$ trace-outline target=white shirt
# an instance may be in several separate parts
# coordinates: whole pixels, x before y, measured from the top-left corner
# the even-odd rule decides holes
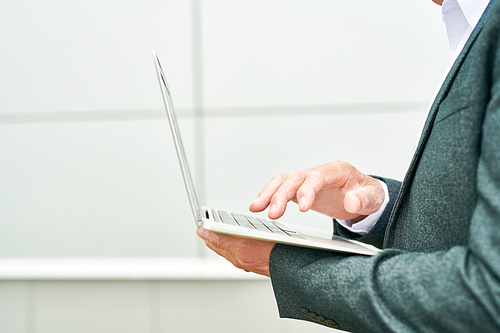
[[[485,10],[490,0],[444,0],[442,7],[443,20],[445,24],[450,48],[451,58],[451,62],[449,67],[439,85],[438,91],[449,71],[460,53]],[[389,201],[389,196],[387,186],[384,182],[380,181],[385,191],[385,199],[381,208],[375,213],[367,217],[361,221],[353,224],[348,220],[337,220],[339,223],[352,232],[362,235],[366,235],[372,228],[381,216]]]
[[[489,2],[489,0],[445,0],[442,5],[442,13],[447,32],[451,55],[451,63],[453,64],[463,48],[471,33],[477,24],[481,17]]]

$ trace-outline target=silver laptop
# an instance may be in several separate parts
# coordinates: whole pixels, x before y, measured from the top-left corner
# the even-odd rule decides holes
[[[154,60],[161,90],[177,153],[192,211],[197,226],[223,234],[250,238],[305,247],[367,255],[375,254],[380,251],[372,246],[335,236],[330,239],[321,238],[304,234],[294,230],[279,220],[264,219],[253,215],[246,215],[199,205],[182,141],[168,84],[155,51],[153,51]]]

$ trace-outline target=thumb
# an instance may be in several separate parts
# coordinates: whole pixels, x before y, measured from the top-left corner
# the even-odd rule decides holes
[[[380,194],[376,192],[378,191],[372,186],[367,186],[354,190],[350,191],[345,194],[344,201],[344,207],[346,211],[353,214],[368,215],[372,214],[378,211],[380,208],[384,198],[379,198]]]

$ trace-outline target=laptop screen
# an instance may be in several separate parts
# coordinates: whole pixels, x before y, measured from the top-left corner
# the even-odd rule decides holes
[[[156,69],[163,98],[175,145],[182,173],[189,198],[193,214],[197,224],[199,225],[201,220],[200,207],[196,194],[187,160],[186,155],[182,141],[180,132],[176,117],[170,92],[167,81],[164,74],[157,55],[154,50],[153,53]]]

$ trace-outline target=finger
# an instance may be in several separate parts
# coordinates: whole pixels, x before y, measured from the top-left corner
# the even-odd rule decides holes
[[[207,247],[230,262],[236,267],[244,270],[249,271],[269,277],[270,276],[269,267],[269,262],[270,254],[275,244],[275,243],[223,235],[200,228],[198,228],[197,231],[198,235],[204,239]]]
[[[304,171],[300,172],[294,172],[287,174],[281,185],[271,199],[270,205],[270,209],[268,215],[271,219],[276,219],[282,216],[285,212],[288,201],[292,200],[296,198],[297,191],[304,181],[307,172]]]
[[[224,236],[214,232],[202,228],[198,228],[196,232],[205,242],[206,246],[218,254],[224,257],[229,260],[234,259],[234,255],[232,251],[229,250],[231,242],[227,238],[230,236]]]
[[[302,184],[297,191],[296,195],[300,211],[305,212],[309,210],[315,202],[316,194],[322,190],[325,185],[325,180],[319,172],[313,170],[307,174],[306,178]]]
[[[271,180],[264,188],[259,194],[256,200],[250,205],[249,210],[252,212],[260,212],[267,208],[269,205],[272,197],[276,192],[281,185],[285,177],[285,174],[279,174],[274,176]]]
[[[196,231],[199,236],[205,241],[206,245],[212,248],[213,247],[221,248],[222,249],[227,250],[229,242],[225,242],[223,239],[231,236],[224,236],[218,233],[211,231],[205,229],[200,227]]]
[[[347,212],[355,214],[359,214],[359,212],[361,209],[361,200],[362,199],[358,198],[358,193],[355,191],[351,191],[347,193],[346,194],[344,200],[344,207]]]
[[[197,231],[197,232],[202,235],[204,240],[207,247],[230,262],[236,267],[245,271],[249,271],[246,266],[244,261],[240,257],[238,253],[241,249],[245,247],[244,243],[246,240],[238,237],[222,235],[214,232],[205,230]],[[198,228],[199,230],[203,228]]]
[[[384,193],[379,191],[376,187],[371,185],[369,186],[365,186],[358,189],[350,191],[345,194],[344,203],[344,207],[347,212],[356,214],[367,215],[373,214],[379,210],[383,202],[384,198]]]
[[[198,236],[204,240],[205,240],[209,237],[208,236],[209,231],[203,228],[200,227],[196,229],[196,232]]]
[[[228,242],[224,241],[220,239],[217,241],[211,240],[213,239],[209,239],[205,241],[206,246],[217,254],[221,256],[230,262],[235,266],[242,269],[243,267],[239,259],[234,252],[227,247]]]

